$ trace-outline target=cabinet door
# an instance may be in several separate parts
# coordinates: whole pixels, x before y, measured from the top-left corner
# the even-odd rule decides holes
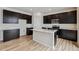
[[[53,17],[50,19],[57,19],[57,15],[55,14],[51,16]]]
[[[29,30],[34,28],[28,28],[25,30],[27,30],[26,34],[28,35],[32,35],[33,34],[33,30]]]
[[[13,29],[11,30],[4,30],[3,33],[3,40],[4,42],[7,41],[14,39],[19,38],[20,32],[20,30],[18,29]]]
[[[22,19],[23,19],[27,20],[27,24],[31,24],[32,22],[32,17],[33,16],[29,15],[18,13],[19,14],[19,18]]]
[[[46,24],[51,24],[51,20],[48,16],[44,16],[43,19],[43,23]]]
[[[77,41],[77,31],[73,30],[61,29],[60,30],[59,38],[60,37],[68,40]]]
[[[66,18],[68,22],[69,23],[76,23],[76,20],[77,16],[76,15],[76,11],[72,11],[67,13],[67,18]]]
[[[32,16],[27,16],[27,24],[32,24]]]
[[[76,15],[76,11],[73,11],[69,12],[61,13],[59,16],[59,20],[60,18],[59,23],[64,24],[72,24],[76,23],[76,17],[77,19]]]
[[[18,14],[14,12],[5,10],[3,10],[3,23],[8,23],[13,24],[14,23],[18,23]]]
[[[67,23],[67,22],[66,19],[67,21],[66,17],[67,17],[66,13],[60,13],[59,16],[59,23]]]
[[[27,19],[27,15],[25,14],[23,14],[19,13],[19,18],[22,19]]]

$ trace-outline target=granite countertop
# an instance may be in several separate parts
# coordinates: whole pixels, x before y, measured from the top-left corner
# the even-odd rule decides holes
[[[57,31],[58,30],[54,30],[42,29],[32,29],[30,30],[36,31],[48,33],[53,33]]]

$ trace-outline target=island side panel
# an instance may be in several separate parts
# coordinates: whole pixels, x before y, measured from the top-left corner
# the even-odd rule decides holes
[[[54,36],[53,38],[54,34],[52,33],[43,32],[37,31],[33,31],[33,40],[35,41],[48,47],[52,47],[53,48],[54,41],[53,43],[54,40]]]

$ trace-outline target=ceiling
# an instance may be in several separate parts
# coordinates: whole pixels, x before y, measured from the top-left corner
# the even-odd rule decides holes
[[[57,12],[62,10],[66,10],[76,8],[74,7],[9,7],[15,9],[22,11],[31,13],[40,12],[46,14],[46,13]]]

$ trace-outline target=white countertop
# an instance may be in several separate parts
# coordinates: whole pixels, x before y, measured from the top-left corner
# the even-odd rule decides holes
[[[42,29],[30,29],[34,31],[44,32],[49,33],[53,33],[57,31],[58,30],[54,30]]]

